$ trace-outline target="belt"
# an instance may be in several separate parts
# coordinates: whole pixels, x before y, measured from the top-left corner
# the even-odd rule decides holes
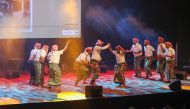
[[[91,61],[96,62],[100,63],[99,62],[99,61],[92,59],[91,60]]]
[[[121,62],[123,63],[116,63],[119,64],[126,64],[126,62]]]
[[[59,65],[59,63],[48,63],[50,64]]]

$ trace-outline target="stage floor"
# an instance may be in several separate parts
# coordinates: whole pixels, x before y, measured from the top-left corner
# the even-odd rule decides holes
[[[74,73],[63,73],[62,78],[62,83],[61,90],[58,90],[54,88],[52,89],[38,87],[31,85],[28,84],[29,77],[29,73],[22,73],[19,78],[11,79],[0,78],[0,105],[10,104],[31,103],[59,101],[66,101],[73,100],[88,99],[85,96],[84,92],[85,84],[82,84],[80,82],[78,87],[73,86],[76,79],[76,74]],[[97,81],[97,85],[99,85],[103,86],[103,96],[106,97],[114,97],[125,96],[142,95],[147,94],[164,93],[171,92],[169,88],[168,87],[168,83],[163,83],[165,82],[158,81],[159,77],[160,76],[154,73],[156,72],[153,72],[153,77],[152,75],[151,80],[140,78],[138,78],[134,77],[134,75],[133,71],[127,71],[126,74],[126,86],[120,87],[116,84],[113,81],[114,72],[113,71],[109,71],[105,73],[101,73],[99,78]],[[190,86],[190,81],[188,80],[183,80],[182,83],[185,86],[189,88]],[[45,83],[47,83],[48,77],[46,74],[45,79]]]

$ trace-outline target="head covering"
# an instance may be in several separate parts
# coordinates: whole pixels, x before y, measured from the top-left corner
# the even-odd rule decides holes
[[[133,38],[132,39],[132,40],[136,40],[139,41],[139,39],[135,37]]]
[[[160,36],[159,35],[158,40],[160,40],[164,41],[164,38]]]
[[[114,48],[117,50],[125,52],[123,51],[125,51],[121,45],[118,45]]]
[[[101,40],[97,40],[96,45],[102,45],[104,42]]]
[[[86,47],[85,49],[85,53],[86,52],[92,51],[92,47]]]
[[[172,47],[172,43],[170,42],[166,42],[164,43],[170,47]]]
[[[148,40],[144,40],[144,42],[148,44],[149,45],[150,45],[150,41]]]

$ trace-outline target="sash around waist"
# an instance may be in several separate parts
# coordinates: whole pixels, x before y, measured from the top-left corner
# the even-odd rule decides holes
[[[91,60],[92,62],[96,62],[99,63],[99,61],[92,59]]]

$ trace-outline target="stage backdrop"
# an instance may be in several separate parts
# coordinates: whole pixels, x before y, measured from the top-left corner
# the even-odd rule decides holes
[[[138,37],[142,46],[144,39],[149,39],[155,50],[157,46],[157,39],[158,35],[162,35],[167,41],[171,41],[175,47],[178,35],[179,36],[178,41],[182,35],[184,38],[182,39],[187,41],[185,36],[189,36],[189,34],[183,34],[183,26],[188,32],[188,25],[185,23],[188,19],[184,20],[180,13],[184,12],[187,9],[181,10],[179,3],[171,0],[158,1],[146,0],[21,0],[23,3],[13,3],[14,8],[9,9],[8,14],[0,14],[0,51],[2,56],[0,56],[0,65],[10,67],[6,64],[6,60],[23,58],[27,60],[34,43],[38,42],[49,45],[56,44],[60,45],[60,48],[64,47],[67,40],[72,39],[72,42],[67,51],[62,57],[61,63],[69,64],[70,68],[72,68],[75,58],[88,46],[94,46],[97,39],[102,39],[106,43],[110,42],[112,48],[119,44],[123,46],[126,49],[130,49],[132,44],[131,38]],[[102,51],[102,60],[104,63],[112,68],[115,63],[115,57],[108,50]],[[130,68],[133,68],[133,55],[129,53],[126,56],[126,60]],[[25,19],[15,24],[11,22],[9,25],[5,25],[6,19]],[[189,51],[188,47],[180,45],[184,44],[182,40],[179,44],[179,47],[187,48],[180,53]],[[182,25],[178,28],[182,21],[187,25],[186,28]],[[2,8],[0,4],[1,13],[5,13]],[[61,31],[65,29],[59,29],[66,26],[66,31]],[[20,10],[21,7],[22,11],[20,13],[16,10]],[[69,18],[69,20],[65,22],[65,18]],[[79,33],[72,31],[76,29]],[[76,33],[79,35],[72,35]],[[81,26],[81,32],[80,29],[80,24]]]

